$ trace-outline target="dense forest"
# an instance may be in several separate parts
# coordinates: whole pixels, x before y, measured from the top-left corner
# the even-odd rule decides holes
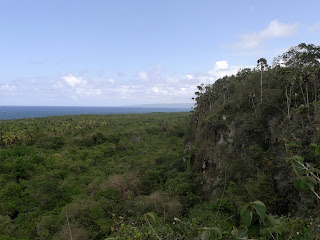
[[[320,46],[301,44],[292,48],[274,60],[273,64],[269,66],[265,58],[259,58],[256,69],[242,69],[235,75],[219,79],[213,84],[199,86],[194,98],[195,106],[191,113],[165,113],[114,115],[83,115],[0,121],[0,239],[70,239],[74,240],[99,239],[291,239],[303,240],[320,238],[320,155]]]
[[[214,84],[205,86],[198,86],[195,99],[196,103],[188,133],[185,139],[186,143],[185,147],[189,153],[187,162],[189,167],[201,175],[203,197],[209,202],[221,201],[228,206],[226,210],[236,217],[236,211],[249,202],[260,200],[264,203],[268,212],[275,216],[290,217],[283,221],[292,224],[295,220],[297,225],[302,226],[306,223],[304,230],[296,230],[297,236],[291,236],[285,234],[285,230],[280,235],[289,239],[319,239],[320,191],[319,171],[320,163],[320,101],[320,46],[302,44],[291,48],[273,61],[272,67],[268,65],[266,59],[260,58],[255,69],[242,69],[234,76],[227,77],[217,80]],[[266,236],[262,230],[267,224],[260,219],[259,233],[250,233],[251,224],[247,223],[247,233],[241,237],[272,239],[276,236]],[[246,215],[240,214],[242,218]]]
[[[71,116],[2,121],[0,127],[2,142],[0,153],[0,239],[70,239],[70,231],[73,239],[104,239],[109,235],[122,236],[121,224],[130,222],[138,224],[144,213],[154,211],[161,214],[166,210],[166,218],[180,217],[190,206],[199,201],[198,190],[191,173],[185,172],[183,161],[183,139],[188,113],[156,113],[152,114],[106,115],[95,115]]]

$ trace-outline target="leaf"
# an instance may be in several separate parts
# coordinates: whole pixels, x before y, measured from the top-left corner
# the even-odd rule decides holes
[[[317,184],[318,184],[318,182],[315,177],[311,176],[306,176],[305,179],[308,180],[308,184],[311,188],[312,187]]]
[[[209,240],[210,238],[210,234],[208,230],[206,230],[202,232],[201,237],[200,235],[201,240]]]
[[[210,235],[211,239],[216,240],[216,239],[220,239],[222,238],[222,234],[220,229],[216,227],[212,228],[210,231]]]
[[[311,147],[316,148],[317,146],[317,144],[313,143],[311,143]]]
[[[243,221],[246,226],[250,226],[252,220],[252,216],[253,214],[251,209],[248,209],[249,205],[249,204],[247,204],[243,206],[240,211],[240,214]]]
[[[254,200],[253,205],[255,209],[259,215],[261,220],[264,221],[264,220],[266,216],[266,207],[264,203],[260,201],[255,201]]]
[[[158,221],[158,217],[156,213],[152,212],[149,212],[145,214],[145,217],[148,221],[148,219],[152,219],[155,223],[156,222]]]
[[[260,233],[260,226],[259,222],[256,222],[256,223],[248,227],[248,237],[250,238],[254,237],[258,237]]]
[[[246,229],[245,231],[241,232],[238,237],[240,238],[238,239],[246,239],[248,237],[248,233]]]
[[[293,166],[296,170],[298,173],[298,174],[302,175],[306,172],[305,171],[297,161],[292,161]]]
[[[270,226],[274,226],[278,225],[280,226],[282,225],[280,221],[281,220],[275,219],[272,215],[268,215],[267,213],[266,218],[266,219]]]
[[[293,158],[295,160],[300,162],[304,162],[304,158],[298,155],[294,155]]]
[[[315,149],[315,151],[316,155],[320,155],[320,146],[317,146]]]
[[[290,162],[294,159],[287,157],[285,157],[285,161],[288,162]]]
[[[298,144],[294,142],[289,142],[285,144],[290,147],[296,147],[297,149],[298,145]]]
[[[250,203],[246,204],[243,206],[242,207],[240,210],[240,215],[242,216],[244,211],[247,210],[250,204],[248,204]]]
[[[222,234],[220,229],[216,227],[211,228],[205,227],[202,229],[204,230],[201,235],[201,240],[215,240],[220,239],[222,238]]]
[[[280,220],[278,224],[277,224],[271,229],[273,233],[274,232],[280,234],[282,234],[283,230],[283,226],[281,225]]]
[[[320,174],[320,169],[314,168],[311,169],[311,170]]]
[[[266,219],[269,224],[269,225],[273,226],[277,223],[276,222],[272,215],[266,215]]]
[[[297,179],[294,183],[295,188],[299,190],[307,190],[308,186],[308,183],[301,178],[299,179]]]

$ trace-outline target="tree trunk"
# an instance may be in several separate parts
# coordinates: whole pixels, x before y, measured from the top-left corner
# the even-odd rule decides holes
[[[307,107],[309,110],[309,100],[308,87],[308,82],[306,82],[306,95]]]
[[[300,90],[302,94],[305,105],[307,108],[307,103],[304,93],[302,86],[302,84],[300,84]]]
[[[261,103],[262,105],[262,101],[263,91],[262,93],[263,89],[263,84],[262,79],[262,75],[263,69],[261,64],[261,82],[260,83],[261,87],[260,85],[261,89]]]
[[[289,122],[291,120],[290,111],[291,102],[288,95],[288,89],[286,85],[285,95],[286,93],[287,107],[287,111]]]

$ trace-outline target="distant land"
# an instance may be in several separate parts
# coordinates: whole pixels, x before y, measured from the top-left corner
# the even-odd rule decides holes
[[[190,109],[195,105],[192,103],[174,103],[170,104],[148,104],[132,105],[127,105],[123,107],[144,107],[161,108],[186,108]]]
[[[145,104],[147,105],[133,106],[109,107],[103,107],[71,106],[0,106],[0,120],[16,119],[29,118],[44,117],[55,116],[72,115],[89,114],[124,114],[160,112],[187,112],[192,109],[186,105],[182,106],[174,104],[165,105],[159,104]]]

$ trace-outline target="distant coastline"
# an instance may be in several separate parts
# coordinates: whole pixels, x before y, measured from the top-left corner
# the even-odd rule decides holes
[[[187,112],[191,110],[191,108],[185,107],[176,107],[172,105],[169,107],[165,107],[159,104],[158,106],[152,105],[129,106],[117,107],[104,107],[72,106],[0,106],[0,120],[20,119],[27,118],[33,118],[55,116],[71,115],[92,114],[136,114],[140,113],[163,112]]]
[[[144,107],[161,108],[186,108],[190,109],[192,108],[194,104],[190,103],[174,103],[170,104],[148,104],[132,105],[128,105],[124,107]]]

